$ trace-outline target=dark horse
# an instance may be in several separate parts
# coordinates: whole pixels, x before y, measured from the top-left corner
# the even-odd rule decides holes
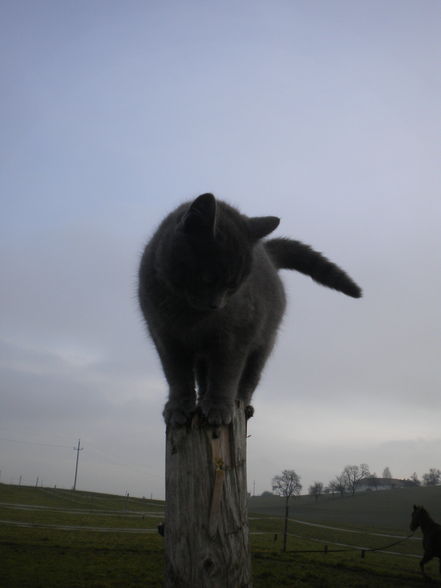
[[[428,577],[424,570],[424,565],[435,557],[440,558],[440,574],[441,572],[441,526],[432,519],[424,507],[414,505],[411,520],[410,527],[411,531],[415,531],[419,526],[423,534],[423,541],[424,555],[420,562],[420,567],[422,572],[425,577]]]

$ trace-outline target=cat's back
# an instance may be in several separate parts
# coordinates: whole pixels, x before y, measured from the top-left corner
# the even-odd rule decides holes
[[[260,316],[272,316],[281,317],[286,305],[286,298],[283,283],[273,262],[265,247],[265,241],[259,243],[254,247],[252,269],[249,280],[249,286],[252,291],[254,302],[259,308],[258,311]]]

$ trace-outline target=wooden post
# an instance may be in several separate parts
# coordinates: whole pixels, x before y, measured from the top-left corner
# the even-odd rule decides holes
[[[231,425],[214,428],[205,424],[196,415],[189,427],[168,427],[166,435],[166,509],[165,516],[166,588],[252,588],[248,534],[246,468],[246,421],[243,403],[237,402]]]
[[[289,500],[290,496],[288,494],[285,498],[285,509],[284,522],[283,543],[282,551],[286,553],[287,541],[288,524],[289,512]]]

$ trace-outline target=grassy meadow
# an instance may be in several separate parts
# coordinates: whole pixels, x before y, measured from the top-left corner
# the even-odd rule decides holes
[[[0,588],[110,588],[161,587],[164,562],[163,539],[156,531],[157,524],[162,521],[164,504],[159,501],[67,490],[0,485]],[[388,545],[407,535],[412,503],[424,504],[435,519],[441,521],[441,487],[429,487],[365,493],[351,497],[323,497],[316,501],[310,497],[295,498],[291,505],[287,553],[281,553],[283,502],[276,496],[250,498],[249,514],[254,588],[287,586],[318,587],[399,587],[423,585],[418,563],[422,550],[420,534],[387,549]],[[439,581],[437,560],[427,565],[427,571]],[[327,544],[328,554],[323,553]]]

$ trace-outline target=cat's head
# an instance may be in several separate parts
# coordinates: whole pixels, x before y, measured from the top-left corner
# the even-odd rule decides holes
[[[281,221],[275,217],[260,217],[250,218],[240,214],[237,210],[225,203],[216,199],[212,194],[203,194],[182,209],[177,217],[173,238],[173,244],[169,251],[168,280],[175,293],[183,297],[191,308],[200,311],[213,311],[224,307],[233,295],[238,292],[250,273],[253,261],[253,249],[259,240],[273,231]]]

